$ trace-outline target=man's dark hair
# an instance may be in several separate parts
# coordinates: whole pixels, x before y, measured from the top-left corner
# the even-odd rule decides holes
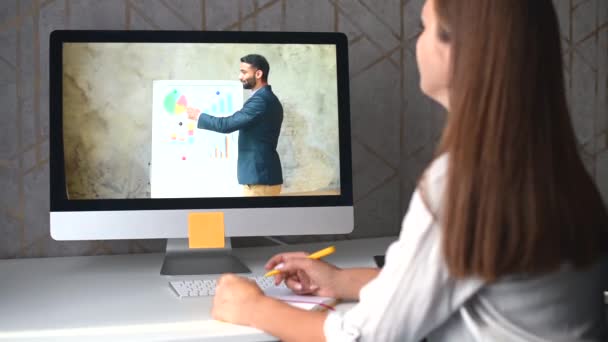
[[[241,58],[240,61],[251,65],[255,68],[260,70],[263,72],[262,79],[265,83],[267,81],[269,72],[269,65],[267,61],[264,56],[256,54],[250,54]]]

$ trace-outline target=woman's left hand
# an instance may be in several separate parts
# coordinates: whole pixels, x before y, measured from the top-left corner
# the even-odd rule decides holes
[[[262,290],[251,280],[232,274],[226,274],[221,276],[218,281],[211,314],[214,319],[236,324],[245,325],[251,325],[251,319],[256,310],[256,305],[259,300],[264,297]]]

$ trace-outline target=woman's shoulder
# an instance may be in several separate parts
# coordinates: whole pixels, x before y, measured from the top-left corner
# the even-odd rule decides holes
[[[441,154],[432,160],[428,167],[425,170],[418,184],[418,191],[423,201],[429,210],[435,215],[439,212],[446,185],[446,177],[448,168],[449,158],[447,154]]]
[[[445,153],[438,156],[432,160],[430,164],[425,171],[423,177],[423,181],[426,177],[430,181],[434,182],[442,180],[445,176],[447,172],[448,167],[449,157],[447,153]]]

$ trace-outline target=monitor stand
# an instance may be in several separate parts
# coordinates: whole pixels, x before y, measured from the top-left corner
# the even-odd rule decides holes
[[[200,275],[211,274],[234,273],[250,273],[249,268],[231,254],[231,245],[230,238],[225,238],[225,247],[217,249],[190,249],[188,245],[188,239],[167,239],[165,256],[160,273],[162,275]]]

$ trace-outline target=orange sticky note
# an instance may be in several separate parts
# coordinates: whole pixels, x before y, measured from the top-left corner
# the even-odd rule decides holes
[[[225,240],[224,217],[224,212],[209,212],[207,213],[190,213],[188,217],[188,226],[189,248],[223,248]]]

